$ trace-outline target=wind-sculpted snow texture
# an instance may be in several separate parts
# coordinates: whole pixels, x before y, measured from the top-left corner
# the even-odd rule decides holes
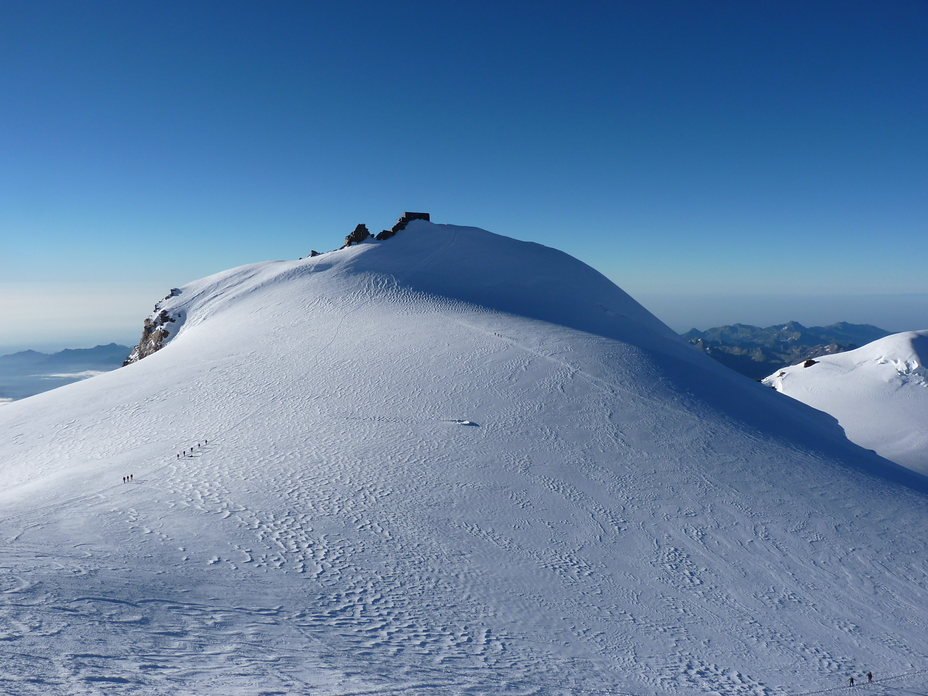
[[[778,371],[765,379],[764,383],[789,396],[835,417],[851,440],[897,463],[928,475],[928,330],[893,334],[848,353],[821,357],[807,367],[794,366]]]
[[[846,441],[834,420],[727,370],[693,349],[597,272],[558,252],[477,230],[415,221],[390,241],[363,243],[310,259],[245,266],[187,285],[163,305],[186,320],[162,350],[128,367],[0,408],[0,535],[0,692],[8,694],[549,694],[795,694],[844,687],[850,675],[877,674],[869,693],[888,693],[879,678],[909,675],[883,684],[913,686],[927,679],[928,501],[924,479]]]

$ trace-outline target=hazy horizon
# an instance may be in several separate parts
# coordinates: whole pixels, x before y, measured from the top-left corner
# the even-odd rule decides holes
[[[922,329],[928,324],[924,301],[898,298],[928,294],[928,128],[928,98],[923,73],[928,61],[928,4],[914,0],[696,4],[678,0],[644,3],[586,3],[578,6],[456,3],[387,5],[366,0],[351,4],[168,2],[139,6],[93,0],[83,4],[54,1],[6,5],[0,29],[0,240],[0,308],[6,318],[0,345],[127,339],[169,288],[254,261],[297,258],[337,248],[359,222],[376,234],[406,210],[431,212],[433,222],[474,226],[559,249],[595,267],[674,329],[782,321],[875,323],[889,330]],[[892,297],[882,311],[854,297]]]
[[[765,327],[795,321],[807,326],[826,326],[840,322],[875,325],[892,333],[928,329],[928,294],[835,296],[827,297],[746,295],[730,299],[724,307],[720,302],[723,298],[695,295],[685,298],[675,296],[649,295],[639,297],[629,294],[673,330],[681,334],[693,328],[701,330],[738,323]],[[139,341],[144,319],[165,293],[147,301],[134,312],[135,305],[141,305],[139,298],[129,298],[122,307],[122,313],[133,317],[131,324],[82,328],[81,315],[60,316],[56,322],[17,341],[3,341],[0,345],[0,356],[30,349],[48,353],[70,348],[90,348],[111,343],[133,346]],[[3,306],[7,293],[0,295],[0,312],[9,316],[13,308]],[[62,320],[68,320],[65,332],[56,334],[53,329],[62,326]],[[919,317],[925,318],[920,325],[916,323]],[[126,300],[125,296],[117,296],[117,300]]]

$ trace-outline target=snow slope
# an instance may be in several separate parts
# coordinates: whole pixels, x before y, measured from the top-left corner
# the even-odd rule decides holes
[[[851,440],[897,463],[928,475],[928,349],[928,330],[896,334],[880,339],[853,351],[819,358],[808,368],[799,365],[786,368],[766,378],[764,383],[789,396],[835,417]]]
[[[690,347],[603,276],[560,252],[475,229],[415,222],[391,240],[361,244],[310,259],[255,264],[191,283],[162,305],[180,319],[166,347],[136,364],[0,408],[0,650],[0,692],[11,694],[795,694],[842,687],[850,676],[875,671],[877,695],[891,686],[919,687],[927,676],[928,490],[924,479],[848,442],[833,419],[731,372]]]

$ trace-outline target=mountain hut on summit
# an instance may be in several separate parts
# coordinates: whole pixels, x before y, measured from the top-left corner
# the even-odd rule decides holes
[[[404,212],[402,217],[397,221],[400,222],[404,221],[407,223],[413,220],[419,219],[427,221],[430,221],[430,214],[422,212]]]

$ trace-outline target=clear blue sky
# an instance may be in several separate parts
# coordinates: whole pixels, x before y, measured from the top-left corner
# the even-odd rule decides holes
[[[437,222],[471,225],[557,247],[593,265],[677,330],[736,322],[766,324],[795,319],[805,323],[870,322],[891,330],[928,329],[928,2],[922,0],[782,2],[326,2],[73,2],[2,0],[0,4],[0,307],[0,347],[137,340],[144,317],[170,288],[236,265],[335,249],[359,221],[376,231],[391,225],[403,210],[428,210]]]

